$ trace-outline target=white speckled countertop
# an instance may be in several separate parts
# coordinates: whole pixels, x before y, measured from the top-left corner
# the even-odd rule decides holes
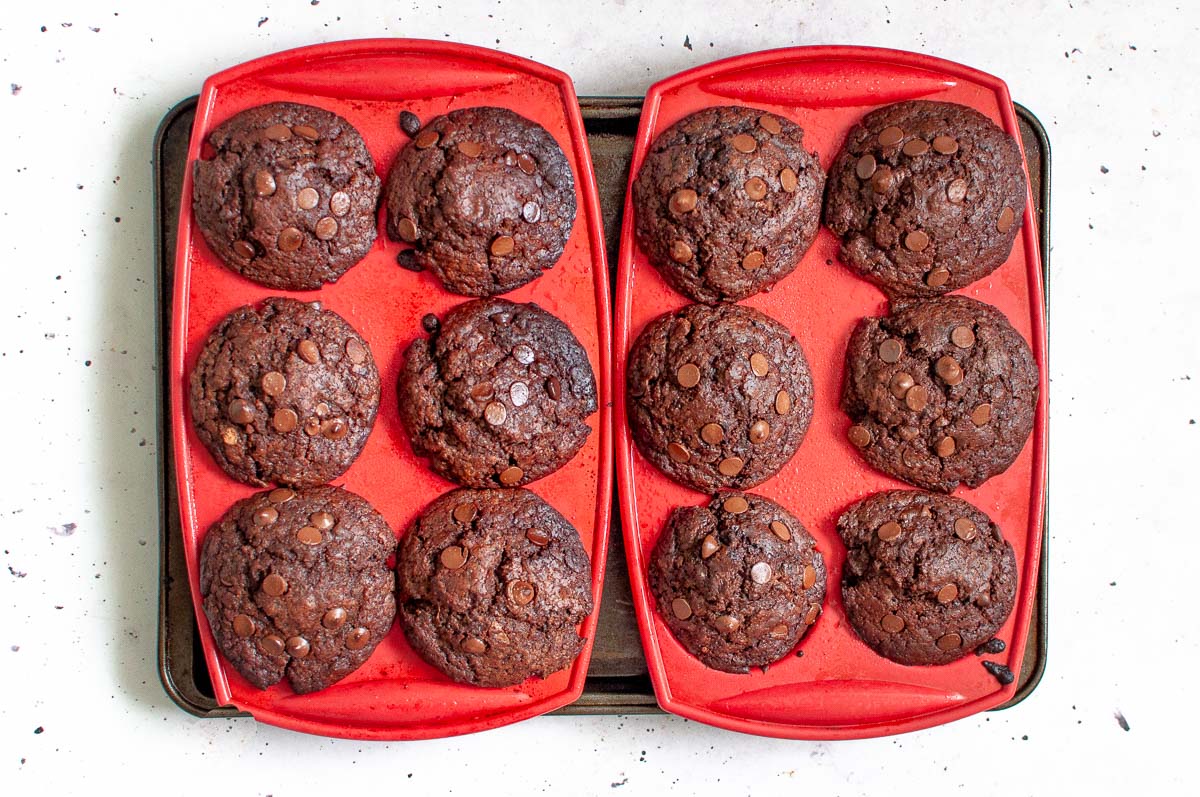
[[[300,794],[320,780],[348,792],[381,788],[401,794],[472,793],[484,783],[490,794],[848,794],[1124,792],[1196,793],[1192,722],[1200,711],[1197,617],[1190,580],[1198,556],[1196,462],[1200,439],[1200,341],[1189,318],[1200,303],[1200,266],[1187,240],[1200,161],[1184,152],[1200,131],[1195,75],[1200,71],[1200,11],[1194,5],[1046,2],[595,3],[567,12],[563,2],[209,2],[169,11],[165,2],[7,3],[0,21],[0,241],[5,307],[0,314],[0,364],[5,444],[0,466],[0,792],[13,795],[94,792],[112,783],[131,793]],[[214,71],[269,52],[320,41],[381,35],[449,39],[507,50],[566,70],[582,94],[637,94],[663,76],[715,58],[788,44],[849,43],[916,49],[1000,75],[1047,127],[1053,148],[1051,371],[1050,659],[1041,686],[1020,707],[901,737],[849,743],[804,743],[759,739],[664,716],[543,718],[473,737],[408,744],[369,744],[308,737],[241,720],[197,720],[177,709],[163,692],[156,673],[157,538],[151,140],[161,116]]]

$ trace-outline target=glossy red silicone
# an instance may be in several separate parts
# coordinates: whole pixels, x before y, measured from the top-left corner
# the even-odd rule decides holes
[[[191,139],[178,235],[171,356],[172,427],[186,556],[203,646],[218,703],[235,705],[260,721],[303,732],[351,738],[398,740],[440,737],[491,729],[571,704],[583,691],[602,588],[612,491],[609,298],[602,227],[589,152],[572,83],[564,73],[518,57],[476,47],[440,42],[390,39],[340,42],[296,49],[255,60],[212,76],[203,86]],[[414,111],[424,122],[456,108],[489,105],[507,107],[547,128],[566,153],[576,180],[578,215],[564,254],[553,270],[505,297],[518,302],[535,302],[566,321],[587,351],[598,382],[600,411],[589,420],[594,433],[569,465],[529,486],[577,527],[592,563],[592,593],[597,609],[579,630],[589,640],[572,668],[507,689],[485,689],[454,683],[415,655],[397,624],[362,668],[334,686],[310,695],[295,695],[285,682],[261,692],[248,684],[215,650],[198,591],[198,549],[208,528],[236,501],[256,491],[229,478],[219,469],[192,430],[186,382],[206,335],[231,310],[279,294],[317,302],[345,317],[370,343],[384,384],[379,415],[362,455],[336,483],[370,500],[399,536],[424,506],[453,487],[413,454],[399,419],[395,387],[404,349],[422,332],[420,320],[426,313],[442,314],[468,298],[447,293],[432,275],[404,270],[395,261],[402,246],[386,240],[381,219],[379,237],[366,258],[335,283],[316,291],[286,294],[261,287],[224,268],[193,225],[191,164],[200,156],[202,139],[219,123],[246,108],[273,101],[294,101],[322,107],[347,118],[362,134],[382,178],[408,138],[397,125],[400,110]]]
[[[708,497],[672,482],[637,451],[629,432],[623,397],[616,407],[618,475],[626,552],[641,635],[658,701],[668,711],[723,728],[771,736],[807,739],[859,738],[899,733],[940,724],[1001,704],[1012,697],[1017,684],[1002,686],[971,653],[949,666],[908,668],[880,657],[859,640],[846,622],[839,589],[845,550],[835,530],[836,519],[851,503],[876,491],[908,486],[868,468],[845,438],[850,422],[838,406],[846,344],[859,318],[887,313],[884,294],[839,262],[837,238],[824,227],[796,270],[769,292],[744,301],[783,322],[800,340],[811,366],[815,385],[815,418],[797,455],[778,475],[752,490],[780,502],[802,520],[817,540],[830,569],[824,612],[795,651],[768,669],[735,676],[706,668],[677,642],[659,616],[645,576],[648,557],[672,509],[705,503]],[[967,67],[922,55],[862,47],[806,47],[754,53],[702,66],[657,83],[647,93],[632,162],[630,186],[653,139],[687,114],[713,105],[749,105],[792,120],[804,128],[806,145],[828,170],[850,127],[872,108],[916,97],[960,103],[980,110],[1020,141],[1013,105],[1003,81]],[[1030,196],[1022,229],[1008,260],[990,276],[958,292],[998,306],[1031,345],[1039,367],[1041,387],[1034,434],[1012,467],[975,490],[960,488],[956,494],[990,514],[1013,545],[1019,565],[1019,590],[1015,609],[997,635],[1008,644],[1005,653],[986,657],[1019,672],[1032,614],[1041,542],[1046,463],[1047,413],[1046,331],[1039,252]],[[625,354],[648,321],[688,302],[664,282],[634,241],[631,199],[627,192],[618,269],[614,385],[625,394]]]

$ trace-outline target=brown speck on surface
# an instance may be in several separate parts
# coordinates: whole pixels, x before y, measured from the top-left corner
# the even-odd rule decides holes
[[[685,35],[685,39],[683,45],[687,49],[690,51],[694,49],[690,41],[690,37]]]
[[[269,19],[269,17],[261,17],[257,24],[257,27],[261,28]]]
[[[57,528],[51,526],[51,531],[58,536],[70,536],[74,534],[77,528],[77,524],[72,522],[64,524]]]
[[[38,726],[38,727],[34,729],[33,733],[36,735],[41,735],[44,731],[44,727],[42,726]]]
[[[10,84],[11,88],[11,94],[15,96],[21,93],[22,87],[21,85],[14,83]]]
[[[27,576],[27,572],[14,569],[12,565],[8,565],[8,569],[11,575],[18,578],[24,578]]]
[[[1114,712],[1114,717],[1122,730],[1127,732],[1130,731],[1130,726],[1126,718],[1119,709]]]

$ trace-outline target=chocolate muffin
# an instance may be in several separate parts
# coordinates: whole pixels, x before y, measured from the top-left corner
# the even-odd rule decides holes
[[[455,681],[486,687],[504,687],[562,670],[571,664],[585,645],[577,627],[592,611],[590,562],[576,530],[552,507],[527,490],[457,489],[433,501],[402,537],[397,563],[400,622],[410,644],[423,659]]]
[[[397,156],[386,181],[387,233],[392,240],[413,243],[416,266],[431,270],[451,292],[472,296],[489,296],[508,292],[537,278],[559,260],[571,232],[576,213],[575,185],[570,166],[559,144],[543,127],[509,110],[490,106],[456,110],[430,121]]]
[[[425,319],[431,337],[415,339],[406,352],[399,381],[400,415],[416,454],[430,459],[432,468],[445,478],[472,487],[519,486],[540,478],[562,467],[581,449],[591,431],[586,419],[597,411],[596,383],[585,350],[564,323],[535,304],[518,304],[497,298],[469,301],[453,309],[440,324],[432,315]]]
[[[894,304],[891,316],[863,319],[852,334],[846,356],[846,370],[841,405],[852,421],[847,437],[872,467],[926,489],[951,492],[962,482],[973,488],[1012,465],[1032,432],[1038,397],[1038,372],[1028,345],[998,309],[965,296],[949,296]]]
[[[320,108],[294,103],[272,103],[245,110],[218,126],[206,139],[213,156],[194,163],[193,211],[196,223],[212,251],[230,269],[262,285],[281,290],[312,290],[334,281],[366,255],[376,237],[376,210],[381,186],[372,159],[359,133],[344,118]]]
[[[707,108],[687,116],[660,134],[650,147],[632,189],[636,238],[650,261],[676,290],[697,302],[735,301],[768,289],[793,271],[817,235],[825,177],[816,155],[804,149],[803,129],[788,119],[751,108],[728,106]]]
[[[848,550],[842,578],[842,596],[848,620],[860,638],[878,654],[904,665],[933,665],[953,662],[993,637],[1012,611],[1018,580],[1015,555],[998,528],[982,511],[957,498],[913,491],[881,492],[855,503],[838,519],[837,529]]]
[[[295,491],[285,488],[259,493],[236,503],[205,535],[200,560],[200,590],[203,606],[218,649],[253,686],[264,690],[286,677],[296,693],[307,693],[326,688],[361,667],[389,630],[395,615],[394,576],[386,561],[395,551],[395,535],[378,512],[363,498],[334,486],[316,486]]]
[[[824,219],[829,228],[842,239],[841,260],[894,296],[936,295],[961,288],[991,273],[1007,259],[1022,223],[1028,189],[1021,153],[1015,140],[984,115],[963,105],[919,100],[894,104],[872,111],[850,130],[843,148],[831,167]]]
[[[627,360],[627,411],[632,434],[642,454],[674,480],[707,493],[723,488],[744,489],[758,484],[780,471],[797,450],[807,430],[813,410],[813,388],[807,362],[799,343],[782,324],[754,309],[737,305],[690,305],[652,320],[635,341]]]
[[[820,614],[826,586],[826,566],[813,538],[796,518],[771,500],[752,494],[728,492],[717,494],[707,507],[684,507],[674,510],[657,542],[649,563],[649,581],[661,617],[681,644],[708,667],[740,674],[755,666],[764,667],[784,657],[807,632]]]
[[[273,483],[295,486],[322,484],[344,473],[360,453],[373,426],[379,404],[380,386],[375,364],[367,342],[339,315],[312,303],[277,297],[265,300],[260,307],[244,306],[230,313],[208,337],[190,377],[191,418],[197,434],[222,469],[233,478],[258,487]]]

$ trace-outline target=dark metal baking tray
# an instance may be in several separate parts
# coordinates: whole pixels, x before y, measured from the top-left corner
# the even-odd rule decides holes
[[[157,359],[162,377],[157,386],[157,417],[160,556],[158,663],[160,679],[169,697],[183,710],[202,718],[249,716],[232,707],[217,705],[200,645],[185,566],[169,427],[167,347],[171,320],[175,246],[183,173],[197,99],[193,96],[178,103],[164,116],[153,141]],[[579,700],[555,714],[626,714],[659,712],[644,661],[633,608],[620,528],[614,528],[610,538],[605,587],[595,644],[585,689]],[[580,99],[600,197],[611,278],[615,279],[620,223],[632,150],[641,110],[642,98],[584,97]],[[1050,146],[1044,129],[1032,112],[1016,105],[1035,203],[1047,306],[1049,302],[1049,254]],[[1016,695],[1000,709],[1013,706],[1029,695],[1041,680],[1047,661],[1048,526],[1044,530],[1035,619],[1031,627]],[[619,525],[620,512],[614,504],[612,524]]]

